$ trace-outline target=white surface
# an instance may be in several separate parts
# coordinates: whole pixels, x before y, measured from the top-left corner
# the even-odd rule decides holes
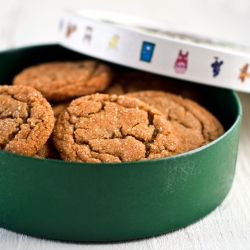
[[[63,0],[0,0],[0,50],[13,47],[29,44],[55,42],[58,19],[63,8],[93,8],[130,13],[163,21],[174,27],[186,28],[187,30],[250,46],[250,0],[244,0],[177,0],[173,1],[165,0],[146,1],[142,0],[125,0],[121,1],[105,0],[73,0],[69,1]],[[142,240],[119,243],[107,244],[66,243],[35,238],[8,231],[0,228],[0,250],[80,250],[84,249],[97,250],[101,249],[118,250],[157,249],[184,250],[243,250],[250,250],[250,165],[249,161],[250,149],[250,117],[249,113],[250,101],[250,94],[239,93],[243,108],[243,119],[236,172],[232,189],[223,203],[213,212],[197,223],[180,230],[160,236]]]

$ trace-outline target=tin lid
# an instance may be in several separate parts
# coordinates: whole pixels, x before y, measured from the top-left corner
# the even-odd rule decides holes
[[[59,42],[62,46],[87,55],[114,63],[153,73],[194,82],[205,84],[247,92],[250,92],[250,48],[227,43],[167,29],[164,25],[151,21],[133,17],[112,13],[84,10],[86,11],[68,11],[63,14],[59,24]]]

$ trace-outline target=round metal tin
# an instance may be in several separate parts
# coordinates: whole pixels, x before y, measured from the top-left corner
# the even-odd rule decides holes
[[[200,219],[212,211],[221,203],[228,193],[232,184],[235,169],[242,111],[238,97],[233,91],[204,85],[190,83],[199,91],[209,103],[209,109],[213,111],[224,126],[226,131],[221,137],[205,146],[189,152],[165,158],[145,161],[122,163],[80,163],[28,157],[7,152],[0,150],[0,227],[34,236],[59,240],[74,241],[97,242],[117,241],[135,239],[162,234],[183,227]],[[82,59],[86,57],[57,45],[50,45],[23,48],[0,53],[0,84],[10,83],[14,75],[27,66],[47,61]]]

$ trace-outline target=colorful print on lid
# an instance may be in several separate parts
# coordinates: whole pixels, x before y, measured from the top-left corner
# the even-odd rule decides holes
[[[60,31],[63,29],[64,24],[64,20],[62,18],[59,22],[59,23],[58,27]]]
[[[153,52],[155,47],[155,44],[149,42],[143,41],[142,45],[141,52],[140,60],[143,61],[147,62],[151,62],[152,56],[153,56]]]
[[[215,59],[215,60],[211,65],[211,66],[213,69],[213,77],[217,77],[215,76],[219,75],[221,66],[223,63],[223,61],[219,61],[219,58],[218,57],[214,57]]]
[[[239,78],[243,83],[246,77],[248,77],[249,79],[250,75],[250,72],[246,72],[248,71],[249,64],[247,62],[241,70],[240,68],[240,74]]]
[[[188,58],[189,52],[186,52],[185,54],[180,50],[174,66],[176,73],[178,73],[182,74],[186,72],[188,63]]]
[[[109,49],[113,49],[117,50],[117,46],[119,38],[119,36],[117,35],[113,35],[113,36],[110,41],[109,44]]]
[[[89,26],[88,25],[85,29],[85,33],[83,39],[84,42],[90,43],[92,38],[92,36],[93,28]]]
[[[73,32],[75,32],[77,28],[76,25],[68,24],[66,31],[66,37],[70,37],[71,36]]]

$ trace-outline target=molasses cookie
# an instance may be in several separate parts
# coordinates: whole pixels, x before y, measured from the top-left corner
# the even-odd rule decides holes
[[[134,70],[134,71],[121,72],[117,72],[112,83],[104,92],[104,93],[108,94],[112,94],[123,95],[127,93],[142,91],[150,90],[159,91],[170,92],[193,100],[197,102],[202,103],[203,99],[200,93],[182,81],[175,79],[165,77],[150,73],[139,71]]]
[[[5,85],[0,87],[0,149],[20,154],[31,156],[35,155],[39,151],[49,138],[53,130],[55,121],[52,109],[50,105],[40,92],[28,86],[9,86]]]
[[[53,141],[55,146],[60,153],[61,159],[72,161],[95,162],[122,162],[143,160],[169,156],[178,153],[178,146],[179,142],[174,129],[171,123],[167,121],[164,115],[154,108],[137,99],[126,96],[122,96],[102,94],[94,94],[83,97],[81,97],[71,102],[68,108],[60,114],[57,120],[53,134]]]
[[[34,156],[34,157],[43,158],[56,159],[60,159],[59,154],[55,148],[52,142],[52,138],[50,137],[48,140],[42,147]]]
[[[50,101],[62,101],[101,91],[107,88],[111,81],[113,75],[109,66],[96,60],[83,60],[85,61],[65,62],[52,62],[36,65],[25,69],[14,78],[13,83],[15,85],[25,85],[30,86],[40,91],[45,98]]]
[[[197,148],[206,144],[214,140],[224,133],[223,127],[216,117],[207,110],[194,101],[173,94],[160,91],[143,91],[126,94],[128,95],[126,96],[135,97],[149,104],[153,107],[161,111],[170,122],[171,122],[175,129],[180,141],[180,145],[179,146],[180,152],[185,152]]]

